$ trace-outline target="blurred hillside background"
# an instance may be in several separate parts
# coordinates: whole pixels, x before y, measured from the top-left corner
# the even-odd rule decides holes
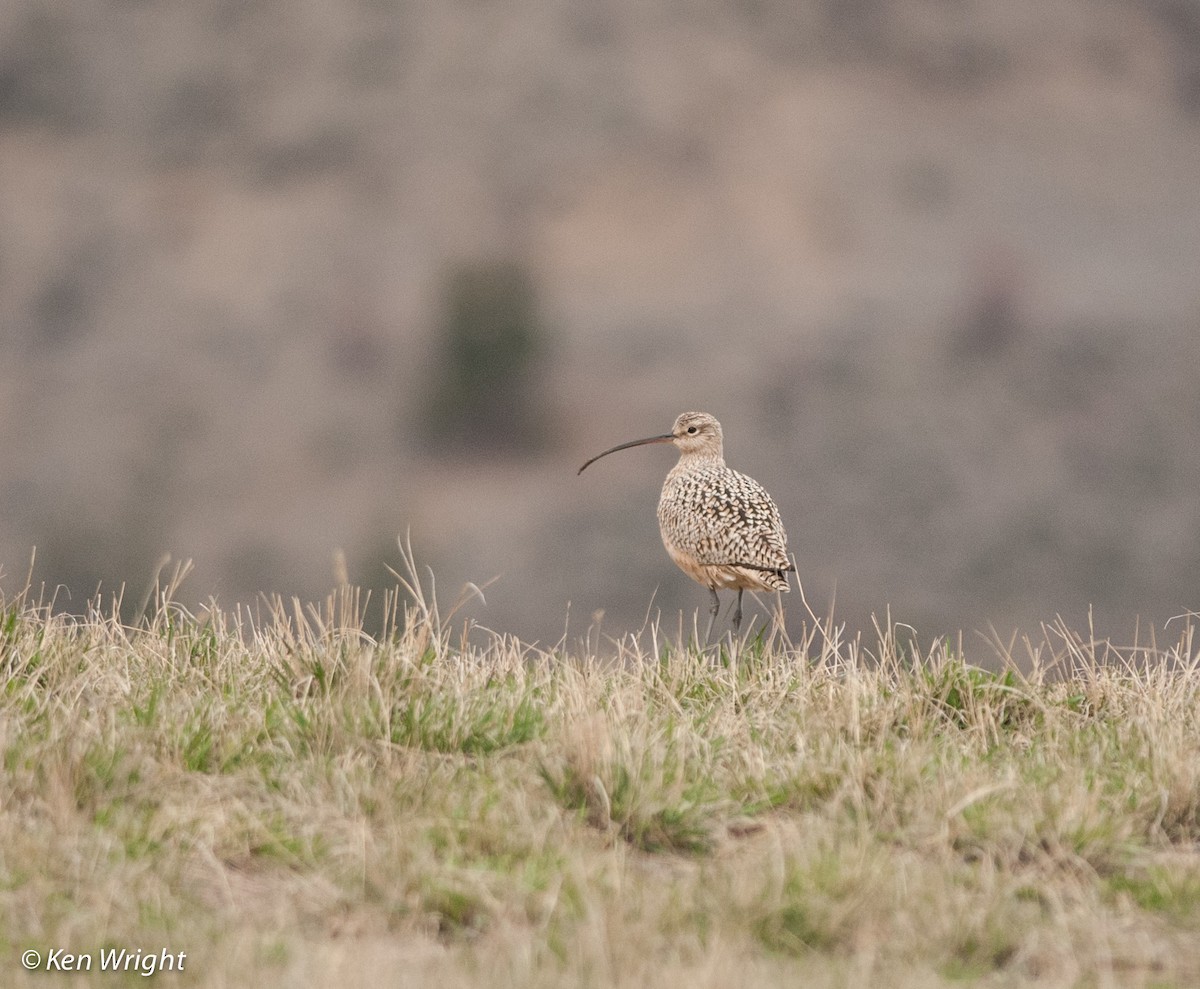
[[[271,0],[9,2],[0,10],[0,587],[18,590],[36,544],[36,580],[63,587],[58,603],[80,611],[98,585],[138,601],[164,553],[196,562],[183,599],[254,602],[262,593],[319,597],[335,585],[338,548],[354,582],[384,588],[404,530],[443,594],[501,575],[468,613],[488,627],[547,642],[584,633],[597,610],[611,635],[637,627],[652,606],[670,620],[708,604],[705,592],[674,569],[659,543],[654,505],[673,450],[631,450],[575,477],[580,462],[612,444],[665,431],[679,411],[702,408],[722,419],[729,463],[760,480],[779,502],[809,602],[860,629],[884,608],[928,637],[955,629],[1033,627],[1057,614],[1121,637],[1200,605],[1200,1],[1188,0],[746,0],[742,2]],[[793,594],[788,625],[805,617]]]

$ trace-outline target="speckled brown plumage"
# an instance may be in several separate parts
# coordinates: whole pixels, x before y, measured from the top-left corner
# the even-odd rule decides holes
[[[680,451],[680,460],[667,476],[657,509],[663,543],[674,562],[691,578],[709,588],[713,596],[709,632],[719,606],[718,589],[737,589],[738,595],[733,621],[735,632],[741,623],[741,593],[747,589],[755,591],[789,591],[786,573],[794,569],[786,550],[786,536],[777,506],[758,482],[728,467],[723,460],[723,437],[719,421],[705,412],[686,412],[679,416],[668,434],[622,444],[594,457],[580,468],[580,473],[595,460],[617,450],[644,444],[672,442]]]

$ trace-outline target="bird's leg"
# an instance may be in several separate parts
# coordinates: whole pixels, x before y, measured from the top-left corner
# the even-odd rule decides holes
[[[744,588],[739,588],[737,593],[736,606],[732,616],[732,625],[734,636],[738,634],[742,617],[742,597]]]
[[[704,640],[706,646],[709,641],[710,635],[718,613],[720,605],[719,597],[715,588],[710,588],[710,593],[712,597],[712,604],[709,611],[710,616]]]

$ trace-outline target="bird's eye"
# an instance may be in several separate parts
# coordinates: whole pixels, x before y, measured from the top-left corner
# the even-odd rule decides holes
[[[697,431],[697,427],[693,425],[688,427],[687,432],[690,434],[695,434]]]

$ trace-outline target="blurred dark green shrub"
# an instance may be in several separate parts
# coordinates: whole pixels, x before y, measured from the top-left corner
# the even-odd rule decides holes
[[[515,452],[527,452],[540,446],[546,435],[544,389],[540,387],[546,342],[534,280],[527,267],[514,261],[457,262],[447,273],[443,287],[438,333],[439,351],[423,425],[425,443],[432,449]]]

